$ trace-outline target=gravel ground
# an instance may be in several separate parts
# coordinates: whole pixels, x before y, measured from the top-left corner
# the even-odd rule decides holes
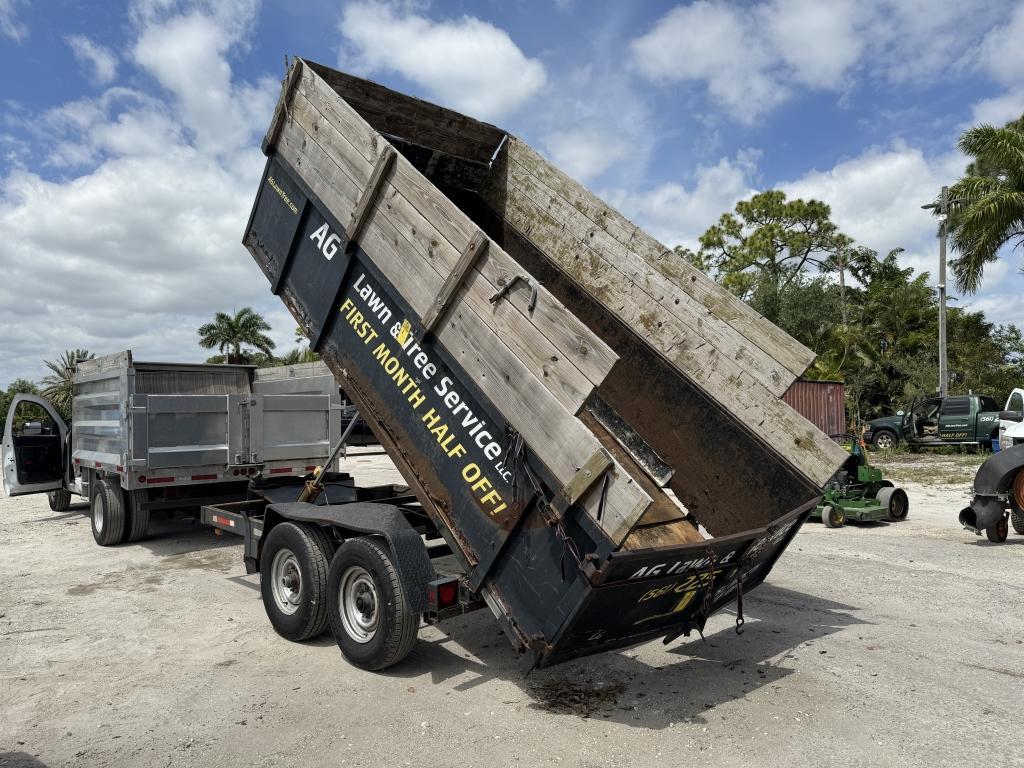
[[[513,652],[486,611],[422,631],[412,658],[385,674],[368,674],[347,665],[328,636],[298,646],[275,636],[264,614],[255,577],[245,576],[239,542],[184,521],[161,522],[146,543],[103,549],[93,543],[82,504],[65,514],[50,513],[43,496],[0,500],[0,766],[427,766],[482,765],[637,766],[678,765],[895,766],[1024,765],[1024,748],[1018,736],[1024,681],[1024,622],[1020,599],[1024,585],[1024,535],[998,547],[958,529],[955,517],[968,498],[969,483],[931,486],[907,481],[912,517],[899,525],[875,524],[828,530],[816,522],[807,524],[766,583],[746,598],[747,632],[737,637],[728,612],[712,619],[707,637],[666,646],[656,643],[567,664],[520,679]],[[361,482],[378,482],[394,476],[385,459],[359,457],[348,460]]]

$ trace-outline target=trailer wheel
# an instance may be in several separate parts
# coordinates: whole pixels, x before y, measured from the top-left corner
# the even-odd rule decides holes
[[[94,538],[97,544],[101,546],[109,546],[121,543],[124,539],[126,531],[125,513],[121,488],[116,482],[105,478],[98,482],[91,500],[91,525]]]
[[[126,540],[130,542],[136,542],[142,540],[148,535],[150,520],[150,510],[141,508],[148,499],[148,492],[143,488],[124,492],[126,512],[126,529],[127,533]]]
[[[314,524],[283,522],[272,528],[263,545],[260,560],[260,587],[265,610],[274,629],[284,638],[297,642],[317,636],[323,632],[327,623],[327,576],[333,546],[322,528]]]
[[[907,494],[903,489],[892,487],[884,487],[877,492],[876,498],[880,505],[886,508],[887,512],[887,519],[891,522],[900,522],[907,518],[909,511],[909,500]]]
[[[69,490],[65,489],[59,489],[48,493],[47,496],[50,509],[55,512],[64,512],[69,510],[71,502],[71,494]]]
[[[387,548],[370,538],[362,537],[348,540],[339,549],[332,562],[328,579],[330,624],[334,637],[346,659],[355,666],[370,671],[382,670],[404,659],[411,651],[416,641],[420,617],[411,611],[395,565]]]
[[[1010,514],[1010,521],[1015,532],[1024,536],[1024,510],[1012,510]]]
[[[845,515],[841,509],[833,504],[826,502],[822,505],[821,519],[825,526],[829,528],[837,528],[842,527],[845,523]]]
[[[989,526],[985,529],[987,538],[990,542],[997,543],[1005,542],[1008,536],[1008,523],[1006,515],[1002,515],[997,522]]]

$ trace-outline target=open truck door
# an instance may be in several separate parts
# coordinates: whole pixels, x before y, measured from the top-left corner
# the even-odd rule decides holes
[[[68,428],[51,403],[43,398],[26,394],[15,395],[7,414],[0,457],[3,468],[3,484],[8,495],[14,496],[58,490],[63,487],[66,464],[64,455]]]

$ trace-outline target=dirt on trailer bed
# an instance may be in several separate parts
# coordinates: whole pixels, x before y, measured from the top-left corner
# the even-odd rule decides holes
[[[783,755],[793,768],[838,764],[922,766],[1014,765],[1024,763],[1024,748],[1009,726],[1018,719],[1024,660],[1024,617],[1014,608],[1024,590],[1024,536],[998,547],[961,531],[955,521],[970,484],[924,486],[903,480],[913,507],[906,523],[850,525],[836,531],[808,522],[766,584],[746,598],[747,632],[737,637],[730,613],[711,619],[706,642],[651,643],[519,677],[508,643],[483,611],[446,623],[447,634],[428,627],[412,657],[386,674],[368,674],[344,663],[329,636],[296,646],[278,637],[265,619],[255,577],[244,575],[238,539],[179,521],[158,523],[151,541],[102,550],[93,543],[83,507],[53,514],[42,497],[0,499],[0,581],[5,587],[0,609],[0,766],[362,766],[451,766],[456,760],[496,766],[659,766],[694,759],[702,766],[763,765],[768,755]],[[352,456],[345,468],[367,484],[396,480],[384,457]]]

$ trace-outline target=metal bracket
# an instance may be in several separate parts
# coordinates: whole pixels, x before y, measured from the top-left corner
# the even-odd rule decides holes
[[[529,278],[521,274],[517,274],[509,280],[495,293],[489,299],[490,303],[494,304],[507,294],[517,281],[522,281],[532,288],[531,295],[528,304],[528,311],[531,312],[535,309],[538,297],[539,290],[537,285],[531,282]]]
[[[368,219],[374,203],[383,186],[386,176],[395,162],[397,152],[390,144],[386,144],[375,165],[365,188],[350,218],[346,231],[349,247],[354,247]]]
[[[548,506],[548,514],[549,522],[553,524],[561,520],[571,506],[581,499],[605,474],[614,464],[612,458],[603,448],[599,448],[577,471],[573,478],[557,493]]]
[[[431,332],[445,313],[452,301],[456,292],[488,246],[489,241],[486,235],[478,229],[473,235],[463,250],[453,270],[445,280],[435,301],[423,317],[422,322],[426,331]]]

